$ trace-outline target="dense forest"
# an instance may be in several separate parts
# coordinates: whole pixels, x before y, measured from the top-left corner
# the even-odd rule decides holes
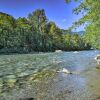
[[[29,14],[27,18],[21,18],[16,19],[12,16],[8,14],[1,12],[0,13],[0,53],[11,53],[9,52],[16,53],[16,52],[19,53],[27,52],[25,53],[32,52],[43,52],[54,51],[58,49],[66,51],[77,50],[83,50],[90,49],[91,47],[91,43],[87,42],[86,41],[85,35],[79,36],[81,35],[76,34],[72,34],[72,32],[68,30],[61,29],[53,22],[48,20],[48,18],[47,18],[44,10],[42,9],[38,9]]]

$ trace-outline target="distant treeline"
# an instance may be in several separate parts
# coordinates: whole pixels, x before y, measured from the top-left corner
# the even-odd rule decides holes
[[[16,53],[20,53],[27,52],[25,53],[32,52],[43,52],[54,51],[58,49],[66,51],[79,50],[83,50],[90,49],[91,47],[89,44],[84,41],[83,37],[77,34],[72,34],[70,31],[61,29],[53,22],[48,20],[43,9],[39,9],[29,14],[27,18],[23,18],[19,17],[20,18],[16,19],[10,15],[9,15],[5,13],[0,12],[0,53],[9,53],[9,52],[13,53],[18,52]]]

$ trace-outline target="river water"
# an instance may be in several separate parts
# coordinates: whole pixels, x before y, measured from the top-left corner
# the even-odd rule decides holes
[[[27,54],[23,54],[19,55],[20,54],[12,55],[0,55],[0,100],[27,100],[23,98],[34,98],[34,100],[100,100],[100,69],[96,69],[97,65],[94,59],[94,57],[98,54],[100,54],[100,51],[96,50],[92,50],[90,51],[68,52],[50,53]],[[59,72],[57,72],[63,68],[65,68],[72,72],[74,74],[68,74]]]

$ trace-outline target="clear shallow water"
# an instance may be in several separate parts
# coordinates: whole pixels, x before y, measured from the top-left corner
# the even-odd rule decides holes
[[[35,98],[35,100],[100,100],[100,69],[96,69],[96,63],[94,59],[94,58],[100,51],[81,51],[78,53],[68,52],[54,53],[50,53],[32,54],[12,55],[0,55],[0,100],[20,100],[20,98],[24,98],[31,97]],[[73,74],[57,73],[57,70],[63,69],[61,68],[66,68],[72,72],[75,74]]]

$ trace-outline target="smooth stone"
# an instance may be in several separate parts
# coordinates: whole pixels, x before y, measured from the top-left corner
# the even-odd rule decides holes
[[[62,52],[62,50],[55,50],[55,52]]]
[[[70,71],[65,68],[64,68],[59,71],[57,71],[57,72],[69,74],[72,74]]]
[[[16,79],[11,79],[7,80],[7,83],[14,83],[18,80]]]
[[[22,77],[30,75],[30,73],[27,73],[23,72],[19,74],[18,73],[18,77]]]
[[[16,76],[14,75],[9,75],[4,78],[11,79],[16,79]]]
[[[10,79],[6,81],[8,86],[11,87],[13,87],[15,84],[17,80],[18,79]]]

